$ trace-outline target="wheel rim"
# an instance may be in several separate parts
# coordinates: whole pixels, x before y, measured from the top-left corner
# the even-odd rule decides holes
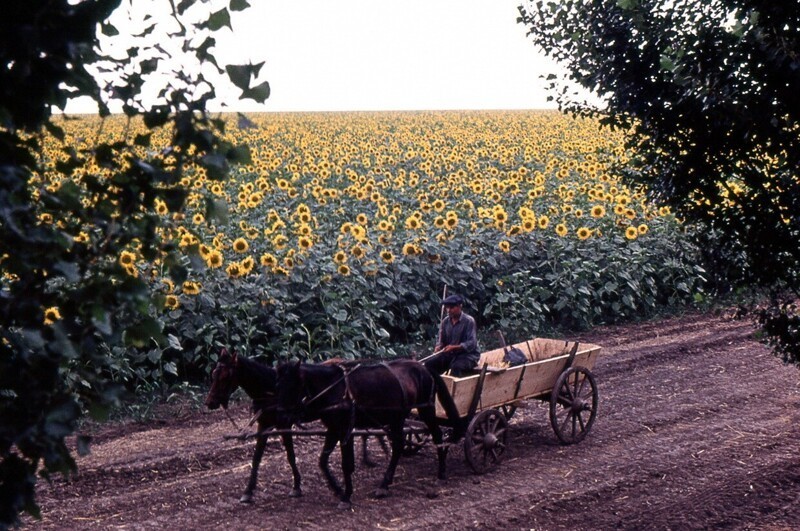
[[[465,456],[468,463],[477,474],[483,474],[498,465],[503,459],[507,445],[508,425],[505,417],[499,410],[491,409],[482,412],[470,422],[464,442],[465,448]]]
[[[584,439],[590,430],[597,414],[598,394],[597,387],[593,376],[589,370],[583,367],[571,367],[560,375],[551,394],[550,413],[551,424],[559,440],[565,444],[574,444]]]

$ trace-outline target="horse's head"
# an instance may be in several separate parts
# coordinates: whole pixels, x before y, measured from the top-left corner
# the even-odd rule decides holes
[[[279,423],[283,425],[290,425],[298,421],[302,415],[304,410],[304,401],[306,393],[303,379],[303,375],[300,362],[294,363],[286,363],[279,366],[277,370],[277,410]]]
[[[236,352],[230,353],[224,348],[212,373],[212,384],[205,402],[206,405],[209,409],[214,410],[221,406],[225,409],[227,409],[230,397],[238,386],[238,381],[236,376],[238,359]]]

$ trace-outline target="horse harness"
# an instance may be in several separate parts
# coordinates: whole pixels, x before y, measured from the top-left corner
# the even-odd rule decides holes
[[[358,404],[356,398],[352,391],[349,376],[363,366],[359,363],[349,370],[340,365],[338,366],[342,371],[343,376],[309,399],[304,399],[301,404],[305,407],[319,399],[343,381],[345,384],[345,390],[339,402],[323,409],[322,411],[349,408],[358,409]],[[379,364],[384,367],[395,379],[401,391],[403,398],[402,403],[403,409],[412,409],[420,407],[430,406],[435,403],[435,381],[431,388],[430,398],[424,403],[410,405],[407,392],[405,387],[396,373],[386,361]],[[361,408],[361,412],[376,408]]]

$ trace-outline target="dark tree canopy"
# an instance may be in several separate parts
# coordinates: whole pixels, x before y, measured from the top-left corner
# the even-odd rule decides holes
[[[796,298],[800,286],[800,162],[800,2],[763,0],[590,0],[536,1],[520,7],[521,17],[535,43],[568,69],[570,80],[602,97],[606,108],[599,109],[569,96],[564,83],[553,81],[553,88],[562,88],[558,100],[561,109],[599,117],[604,124],[626,129],[633,162],[622,170],[632,179],[646,185],[657,200],[670,204],[690,220],[701,221],[707,229],[709,244],[727,262],[727,274],[741,283],[791,290]],[[793,331],[790,325],[783,344],[800,346],[796,315]]]
[[[201,165],[210,177],[223,178],[230,163],[249,159],[247,150],[221,141],[224,123],[205,112],[206,103],[215,96],[214,82],[170,63],[171,56],[157,42],[129,48],[125,56],[104,55],[99,44],[99,31],[112,38],[119,31],[107,21],[123,0],[24,0],[4,3],[0,25],[0,286],[0,529],[16,523],[22,510],[37,515],[34,492],[37,476],[70,471],[76,466],[65,441],[85,410],[99,419],[118,398],[120,389],[112,383],[113,366],[102,347],[164,341],[155,309],[164,303],[153,299],[146,283],[120,261],[122,251],[133,246],[147,259],[158,259],[179,281],[184,273],[171,246],[158,241],[155,229],[161,223],[152,206],[157,198],[179,211],[187,193],[178,186],[184,168],[191,163]],[[246,0],[183,1],[161,3],[176,23],[169,39],[183,43],[183,50],[230,79],[246,97],[263,101],[269,93],[266,82],[253,85],[261,65],[218,66],[213,56],[213,32],[230,26],[230,12],[247,8]],[[88,150],[77,150],[63,141],[65,137],[52,115],[53,107],[63,109],[69,97],[88,96],[97,102],[101,116],[108,116],[108,104],[116,99],[129,118],[140,116],[150,129],[166,128],[172,137],[169,148],[142,157],[140,148],[149,146],[149,135],[97,143]],[[61,142],[56,171],[62,179],[54,180],[43,170],[44,144]],[[140,96],[148,74],[159,71],[167,81],[152,104]],[[158,25],[146,14],[143,38],[153,35]],[[78,437],[78,451],[86,451],[89,440]],[[110,81],[101,83],[95,76],[108,73]],[[191,13],[198,20],[196,24],[183,22]],[[209,216],[214,216],[214,204],[209,202]]]

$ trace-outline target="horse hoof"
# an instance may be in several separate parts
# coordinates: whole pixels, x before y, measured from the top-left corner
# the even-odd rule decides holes
[[[292,490],[289,495],[292,498],[298,498],[302,496],[302,493],[300,489],[299,488],[297,489],[292,489]]]
[[[387,488],[379,488],[374,491],[373,496],[376,498],[380,499],[388,497],[389,493],[389,492]]]
[[[253,502],[253,498],[252,494],[245,494],[240,498],[239,503],[244,504],[252,504]]]
[[[351,502],[347,501],[341,501],[338,505],[338,509],[341,510],[351,510],[352,506]]]

